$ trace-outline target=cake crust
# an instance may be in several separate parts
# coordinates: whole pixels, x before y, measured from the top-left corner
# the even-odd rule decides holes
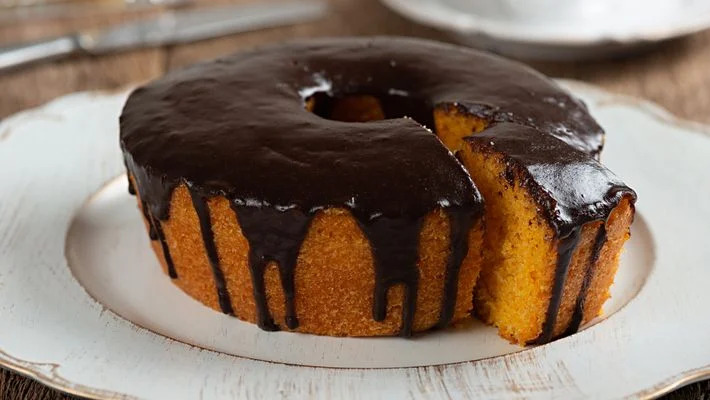
[[[296,312],[299,317],[299,324],[294,331],[333,336],[368,336],[397,335],[401,328],[404,293],[402,285],[394,286],[388,293],[387,317],[382,321],[372,320],[373,296],[375,282],[373,262],[368,241],[349,212],[344,209],[326,209],[315,216],[302,246],[295,271]],[[217,311],[221,310],[213,275],[202,239],[198,218],[186,187],[182,185],[175,189],[171,202],[171,217],[163,225],[171,256],[179,277],[173,282],[190,296]],[[235,317],[257,324],[258,320],[247,254],[249,245],[226,197],[212,197],[208,203],[216,243],[230,301]],[[445,212],[437,210],[426,217],[419,236],[420,248],[418,263],[421,284],[419,288],[413,326],[415,333],[438,326],[442,304],[447,260],[449,256],[450,223]],[[470,250],[460,266],[452,323],[469,318],[473,307],[472,292],[480,270],[483,228],[481,221],[469,231],[468,240]],[[277,266],[272,264],[267,267],[264,278],[268,306],[275,323],[287,330],[285,298]],[[168,267],[159,241],[152,241],[153,247],[167,275]]]

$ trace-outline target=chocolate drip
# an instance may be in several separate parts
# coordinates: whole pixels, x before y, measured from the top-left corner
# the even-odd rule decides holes
[[[369,240],[373,257],[375,270],[375,286],[373,310],[373,320],[382,321],[386,318],[387,308],[387,295],[390,288],[398,284],[403,284],[405,294],[403,303],[401,328],[399,335],[404,336],[411,336],[419,282],[418,255],[419,234],[424,217],[414,219],[406,218],[393,218],[381,216],[376,217],[355,213],[356,218],[361,228]]]
[[[167,266],[168,274],[171,279],[177,279],[178,277],[166,239],[161,225],[159,220],[157,220],[151,216],[150,219],[152,221],[150,224],[151,230],[150,235],[154,234],[161,246],[165,261]]]
[[[571,321],[567,331],[565,335],[576,333],[579,329],[583,320],[585,303],[591,281],[594,274],[595,267],[604,245],[607,240],[607,235],[605,223],[602,223],[597,232],[588,264],[583,282],[577,300]]]
[[[156,223],[151,216],[146,203],[143,199],[141,202],[141,210],[143,214],[144,218],[148,223],[149,231],[149,237],[152,242],[159,239],[156,227]]]
[[[273,261],[278,267],[282,287],[285,298],[286,314],[285,318],[286,326],[290,329],[298,328],[298,321],[295,309],[295,270],[301,246],[312,220],[313,214],[304,212],[295,208],[280,210],[267,205],[251,206],[242,201],[232,201],[232,207],[235,212],[242,231],[249,244],[249,263],[257,312],[258,325],[263,329],[272,331],[279,329],[278,324],[274,322],[268,307],[264,278],[266,267]]]
[[[222,269],[220,263],[213,232],[210,213],[205,198],[192,187],[188,185],[189,190],[193,205],[198,217],[204,246],[213,275],[217,292],[218,300],[222,312],[229,315],[234,315],[232,304]]]
[[[148,223],[149,231],[149,238],[153,241],[158,240],[161,246],[167,268],[168,274],[172,279],[176,279],[177,275],[167,242],[164,235],[162,228],[159,221],[155,220],[151,214],[145,201],[141,200],[141,209],[145,219]]]
[[[450,250],[446,268],[443,294],[442,307],[437,327],[442,328],[446,326],[450,323],[454,313],[457,297],[460,268],[468,252],[468,239],[469,233],[478,214],[469,210],[449,208],[447,211],[450,221]]]
[[[549,303],[543,328],[541,333],[537,339],[533,340],[530,344],[542,344],[550,342],[553,338],[554,329],[559,309],[561,303],[562,295],[572,257],[580,239],[581,233],[581,227],[576,227],[565,237],[560,238],[557,251],[558,255],[551,297]]]
[[[168,274],[172,279],[179,278],[160,222],[169,219],[170,202],[174,188],[177,184],[177,180],[172,179],[168,179],[164,176],[154,176],[149,173],[147,169],[135,165],[133,159],[130,154],[124,153],[124,162],[133,180],[134,185],[130,184],[131,180],[129,178],[129,188],[132,186],[135,192],[140,196],[142,213],[149,226],[149,236],[151,240],[158,240],[160,244],[164,257],[166,263]]]
[[[134,186],[132,181],[129,176],[127,179],[128,189],[128,193],[131,195],[135,195],[136,193],[135,187]]]
[[[149,222],[149,237],[151,241],[159,240],[159,236],[154,222],[152,222],[152,217],[148,216],[148,217],[151,222]]]

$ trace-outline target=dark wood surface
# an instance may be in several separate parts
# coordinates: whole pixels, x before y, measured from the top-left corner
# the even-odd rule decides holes
[[[159,76],[171,69],[257,45],[295,37],[388,34],[424,37],[450,41],[448,34],[414,24],[392,13],[375,0],[329,0],[331,8],[328,16],[321,20],[296,26],[268,29],[185,45],[131,51],[99,57],[79,56],[65,60],[28,67],[0,75],[0,118],[68,93],[85,90],[110,90],[142,82]],[[567,63],[529,63],[536,68],[552,76],[583,80],[615,92],[644,98],[657,103],[680,117],[710,124],[710,31],[664,43],[640,54],[611,60]],[[89,10],[80,14],[41,20],[4,21],[0,25],[0,45],[61,34],[80,29],[104,27],[110,24],[145,16],[158,10],[137,12],[106,12]],[[11,372],[0,370],[0,399],[67,399],[72,398]],[[680,389],[668,395],[668,399],[710,399],[710,381],[704,381]],[[211,3],[244,3],[257,0],[220,0]]]

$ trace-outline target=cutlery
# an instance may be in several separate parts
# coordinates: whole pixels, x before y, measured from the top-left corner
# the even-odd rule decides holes
[[[290,2],[229,6],[218,6],[180,11],[170,11],[155,17],[123,24],[103,30],[84,31],[35,42],[0,48],[0,72],[33,63],[60,58],[75,54],[83,54],[98,55],[135,48],[192,42],[247,31],[308,21],[321,17],[326,13],[326,5],[320,1],[288,1]]]
[[[30,0],[0,0],[0,25],[29,21],[33,23],[52,18],[81,18],[87,16],[121,12],[125,13],[138,12],[153,8],[178,8],[193,4],[194,0],[43,0],[36,1]]]

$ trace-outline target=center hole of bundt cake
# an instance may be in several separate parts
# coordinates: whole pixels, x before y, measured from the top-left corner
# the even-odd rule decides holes
[[[306,109],[323,118],[333,120],[347,122],[364,122],[407,117],[430,129],[434,129],[433,111],[431,106],[425,101],[417,98],[395,93],[390,93],[382,95],[364,94],[331,95],[320,91],[306,99]]]

